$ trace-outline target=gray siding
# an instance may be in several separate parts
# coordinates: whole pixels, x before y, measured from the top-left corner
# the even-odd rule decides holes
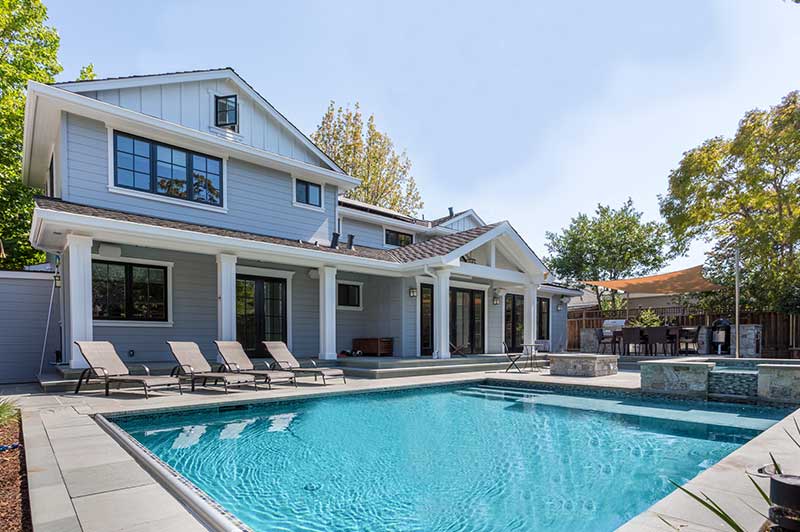
[[[0,278],[0,356],[0,383],[36,382],[41,358],[42,343],[47,322],[47,314],[53,282],[51,278],[42,279]],[[59,318],[59,295],[56,291],[53,302],[53,310],[45,353],[45,371],[50,367],[48,363],[53,361],[55,349],[60,349]]]
[[[401,356],[406,357],[416,357],[420,355],[417,345],[417,336],[418,332],[417,317],[419,310],[419,293],[416,299],[408,296],[409,289],[413,287],[416,288],[416,279],[412,277],[403,279],[402,290],[402,316],[403,348],[401,352]]]
[[[352,339],[362,337],[391,337],[394,341],[394,354],[400,356],[404,351],[403,318],[403,280],[398,278],[391,278],[356,274],[347,272],[339,272],[336,279],[363,282],[363,311],[337,309],[337,351],[352,349]]]
[[[501,304],[497,305],[493,305],[493,287],[490,287],[487,295],[487,299],[486,303],[487,307],[488,335],[486,345],[486,352],[494,354],[497,353],[503,353],[503,348],[502,343],[504,339],[503,321],[504,319],[504,304],[505,298],[500,298]]]
[[[214,96],[237,94],[239,109],[239,133],[234,137],[239,141],[254,147],[327,168],[318,155],[304,145],[294,134],[275,119],[263,108],[261,103],[238,91],[237,85],[225,80],[209,80],[107,90],[83,92],[85,96],[149,115],[207,133],[229,134],[214,127]]]
[[[183,221],[294,239],[328,243],[335,224],[336,187],[326,186],[324,202],[326,212],[320,212],[292,205],[292,180],[288,174],[233,159],[229,160],[224,185],[227,189],[227,213],[210,211],[162,202],[153,199],[127,196],[108,191],[108,142],[106,128],[102,123],[70,114],[67,118],[67,175],[62,189],[64,199],[78,203]]]
[[[566,352],[567,348],[567,320],[568,312],[566,303],[562,305],[562,310],[558,312],[557,308],[561,299],[561,296],[554,295],[550,297],[551,325],[551,351],[557,353]]]
[[[217,315],[216,264],[213,256],[129,246],[122,246],[122,258],[136,258],[173,262],[172,293],[173,327],[123,326],[102,326],[95,324],[93,330],[94,340],[107,340],[113,343],[125,363],[170,362],[174,361],[165,342],[169,340],[197,342],[207,359],[216,360],[216,351],[213,342],[217,337]],[[133,350],[133,356],[129,356],[129,350]]]
[[[369,247],[380,248],[384,248],[384,235],[382,226],[361,221],[343,218],[340,233],[345,241],[350,233],[355,236],[355,244]]]

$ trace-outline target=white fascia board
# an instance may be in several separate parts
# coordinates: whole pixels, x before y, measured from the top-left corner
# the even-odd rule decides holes
[[[526,284],[529,280],[528,276],[521,272],[499,268],[493,268],[486,266],[466,263],[462,263],[454,273],[464,274],[473,277],[483,278],[503,282],[514,284]]]
[[[213,154],[223,153],[232,157],[286,172],[294,176],[336,186],[345,191],[358,185],[360,180],[339,172],[322,168],[308,163],[225,139],[171,122],[130,110],[62,89],[31,81],[28,85],[28,98],[35,98],[39,107],[45,102],[61,110],[99,120],[114,128],[122,128],[132,133],[142,134],[160,140],[194,149],[204,150]],[[26,115],[26,128],[32,126]],[[28,175],[24,173],[23,178],[27,183]]]
[[[277,244],[158,226],[44,209],[37,207],[34,211],[32,227],[37,228],[36,233],[32,229],[31,240],[34,247],[44,249],[42,227],[50,224],[67,228],[70,233],[89,235],[99,240],[122,240],[140,245],[155,247],[166,247],[183,246],[197,253],[215,254],[225,252],[238,254],[251,252],[254,258],[269,255],[277,256],[295,261],[305,261],[309,264],[333,265],[358,268],[367,268],[376,272],[402,273],[405,268],[404,264],[368,258]]]
[[[418,233],[427,233],[429,229],[414,223],[401,221],[390,217],[362,211],[339,205],[340,218],[351,219],[368,222],[376,225],[394,228],[401,229],[407,232]]]
[[[225,79],[232,82],[252,99],[261,103],[261,107],[274,119],[291,131],[298,140],[318,156],[333,169],[345,173],[339,166],[301,132],[285,117],[233,70],[228,68],[204,71],[154,75],[137,76],[115,79],[57,83],[52,86],[75,93],[140,87],[173,83]]]
[[[538,287],[538,291],[544,293],[555,295],[562,295],[572,297],[576,297],[581,295],[583,293],[579,290],[566,288],[564,287],[557,287],[550,285],[543,284]]]

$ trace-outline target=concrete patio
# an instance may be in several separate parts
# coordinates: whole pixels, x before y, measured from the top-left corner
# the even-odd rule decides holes
[[[233,403],[245,403],[445,384],[479,382],[489,379],[515,383],[536,383],[637,392],[639,388],[639,373],[623,371],[615,375],[591,378],[550,376],[547,372],[509,373],[491,371],[487,372],[380,379],[349,379],[347,384],[318,385],[311,379],[303,379],[299,387],[277,386],[270,391],[235,391],[227,395],[215,390],[205,390],[179,395],[175,391],[155,393],[147,401],[139,390],[120,390],[107,397],[98,392],[49,394],[38,393],[32,388],[16,387],[0,390],[16,399],[22,411],[32,516],[35,532],[107,532],[119,530],[152,531],[186,531],[207,530],[194,515],[157,482],[92,419],[91,414],[140,411],[177,407],[190,408]],[[764,511],[743,471],[744,464],[764,464],[767,446],[786,465],[795,460],[795,451],[781,429],[792,421],[787,418],[692,481],[726,500],[734,496],[746,498],[748,503]],[[669,515],[675,522],[703,526],[697,530],[725,530],[724,525],[683,494],[673,493],[623,529],[628,530],[669,530],[653,513]],[[752,515],[746,522],[756,524]]]

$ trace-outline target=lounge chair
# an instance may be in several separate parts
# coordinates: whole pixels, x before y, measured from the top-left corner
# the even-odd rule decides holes
[[[235,373],[215,372],[200,350],[196,342],[166,341],[178,364],[172,371],[172,375],[189,379],[191,383],[191,390],[195,391],[195,381],[202,380],[205,387],[208,380],[212,380],[215,385],[220,379],[224,386],[225,393],[228,393],[228,385],[237,386],[252,385],[257,392],[258,389],[255,376],[241,373]]]
[[[271,384],[279,382],[289,382],[297,386],[295,374],[289,371],[284,371],[271,369],[266,361],[260,361],[265,365],[264,369],[256,369],[254,362],[248,357],[241,345],[238,341],[215,341],[219,353],[225,363],[226,368],[233,373],[241,373],[257,377],[263,377],[269,388],[271,389]]]
[[[144,369],[146,375],[131,375],[129,369],[120,358],[112,344],[106,341],[74,341],[84,358],[90,366],[81,373],[74,394],[78,393],[85,377],[87,385],[92,374],[98,378],[104,380],[105,386],[105,395],[109,396],[109,387],[111,382],[122,383],[137,383],[143,386],[146,400],[149,397],[149,390],[158,387],[177,386],[182,395],[180,379],[170,376],[151,376],[149,368],[142,364],[137,364]]]
[[[318,368],[315,362],[311,360],[312,367],[302,367],[298,361],[288,349],[284,342],[264,341],[263,344],[279,369],[291,371],[296,375],[314,375],[315,381],[321,376],[324,384],[326,384],[326,378],[342,378],[346,384],[346,378],[343,371],[337,368]]]

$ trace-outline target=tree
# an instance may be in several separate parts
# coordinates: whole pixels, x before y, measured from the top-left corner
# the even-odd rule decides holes
[[[411,174],[411,163],[405,152],[399,154],[395,152],[392,140],[384,133],[380,132],[375,124],[374,115],[370,115],[365,128],[359,104],[355,104],[354,109],[338,107],[331,101],[317,129],[311,136],[312,140],[348,174],[361,180],[361,184],[346,194],[349,198],[397,211],[413,217],[424,205],[415,181]]]
[[[96,75],[93,63],[89,63],[81,68],[78,76],[77,81],[93,80],[96,79]]]
[[[618,209],[598,204],[594,217],[581,213],[572,219],[569,226],[558,234],[551,232],[546,233],[546,246],[550,255],[545,261],[549,269],[557,276],[566,281],[579,284],[587,280],[613,280],[650,274],[660,269],[674,256],[669,247],[668,230],[662,222],[642,222],[642,212],[637,212],[630,198]],[[593,286],[599,309],[608,308],[609,304],[604,304],[604,297],[610,297],[610,308],[621,308],[617,293]]]
[[[28,240],[33,202],[31,190],[20,181],[22,155],[25,90],[28,79],[49,84],[62,69],[57,60],[59,37],[55,29],[45,24],[47,17],[46,9],[39,0],[0,0],[0,237],[3,241],[7,257],[0,260],[0,269],[20,269],[25,265],[42,261],[44,255],[31,247]]]
[[[679,248],[685,248],[692,240],[700,238],[714,245],[706,260],[706,270],[711,278],[729,289],[713,296],[716,305],[730,306],[733,302],[732,292],[735,248],[739,247],[742,257],[742,303],[753,310],[774,310],[797,311],[800,307],[797,287],[800,283],[798,256],[800,241],[800,92],[791,92],[777,105],[767,110],[752,109],[743,117],[733,138],[716,137],[685,153],[677,168],[670,173],[668,194],[660,198],[661,211]]]

